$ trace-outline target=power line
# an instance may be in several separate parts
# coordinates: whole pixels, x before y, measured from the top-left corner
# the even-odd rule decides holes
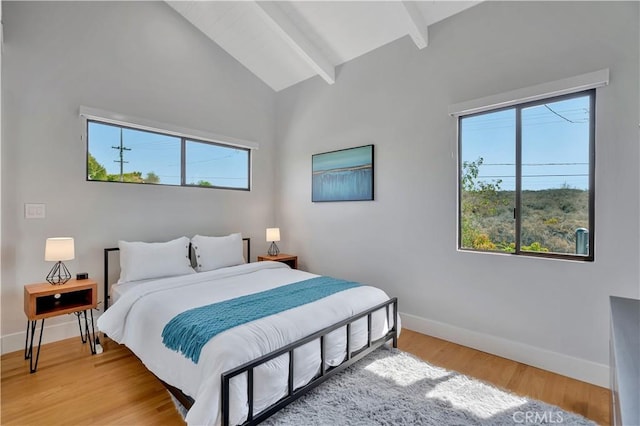
[[[547,121],[549,113],[540,112],[523,114],[523,126],[531,127],[541,125],[556,124],[565,121],[574,124],[585,124],[589,122],[589,118],[581,118],[589,114],[589,109],[582,107],[568,109],[557,111],[545,104],[540,106],[545,108],[562,120]],[[507,116],[492,116],[489,113],[487,116],[467,118],[465,121],[464,130],[468,131],[491,130],[496,129],[515,128],[515,117]],[[569,115],[576,115],[581,119],[577,120],[568,118]]]
[[[572,163],[522,163],[522,166],[561,166],[582,165],[587,165],[590,163],[579,162],[576,162]],[[515,166],[515,163],[484,163],[481,165],[486,166]]]
[[[536,175],[521,175],[521,177],[576,177],[580,177],[589,176],[589,174],[538,174]],[[485,176],[478,176],[478,179],[485,178],[515,178],[515,176],[511,175],[487,175]]]
[[[120,128],[120,145],[118,146],[112,146],[113,149],[115,149],[119,150],[119,160],[114,160],[114,162],[120,163],[120,182],[123,182],[123,164],[129,162],[124,160],[124,151],[131,151],[131,148],[124,147],[123,144],[123,130],[124,129]]]
[[[571,120],[568,118],[562,115],[554,110],[546,104],[544,104],[544,107],[548,109],[549,111],[566,121],[573,124],[581,123],[585,123],[588,121],[581,121],[579,122]]]
[[[203,163],[217,161],[222,160],[233,157],[236,154],[229,154],[231,155],[226,155],[221,157],[205,159],[203,160],[186,160],[187,165],[189,165],[199,163]]]

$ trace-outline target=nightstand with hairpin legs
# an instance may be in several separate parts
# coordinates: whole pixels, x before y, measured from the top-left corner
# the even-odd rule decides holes
[[[93,324],[93,309],[97,307],[97,282],[91,279],[77,280],[73,279],[61,285],[53,285],[48,282],[24,285],[24,310],[28,319],[25,346],[25,359],[30,359],[30,373],[36,372],[38,363],[45,319],[60,315],[73,313],[77,316],[82,343],[89,341],[90,349],[92,354],[96,354],[95,337],[95,330]],[[40,333],[37,350],[34,360],[33,347],[35,333],[38,320],[41,320]],[[90,314],[91,326],[87,315],[87,310]],[[84,321],[80,320],[83,314]]]

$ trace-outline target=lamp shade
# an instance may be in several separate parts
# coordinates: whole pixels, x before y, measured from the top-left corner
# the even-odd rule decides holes
[[[45,248],[45,261],[62,261],[71,260],[75,258],[74,243],[74,239],[70,237],[58,237],[54,238],[47,238]]]
[[[267,228],[266,231],[266,241],[272,242],[276,241],[280,241],[280,232],[279,228]]]

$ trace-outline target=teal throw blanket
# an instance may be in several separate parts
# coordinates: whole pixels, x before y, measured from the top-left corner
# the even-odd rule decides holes
[[[328,296],[361,285],[357,283],[337,279],[330,277],[322,276],[260,292],[188,310],[176,316],[167,323],[162,332],[163,344],[170,349],[180,352],[197,364],[203,346],[212,338],[222,332],[234,327],[315,301]]]

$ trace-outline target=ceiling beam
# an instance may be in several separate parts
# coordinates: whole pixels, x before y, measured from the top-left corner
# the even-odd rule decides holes
[[[403,0],[401,3],[408,17],[409,33],[410,36],[418,48],[421,49],[425,48],[428,44],[428,28],[420,11],[415,1],[409,1]]]
[[[335,83],[335,70],[334,66],[325,56],[296,26],[293,22],[282,10],[275,2],[255,1],[265,20],[295,52],[318,74],[329,84]]]

